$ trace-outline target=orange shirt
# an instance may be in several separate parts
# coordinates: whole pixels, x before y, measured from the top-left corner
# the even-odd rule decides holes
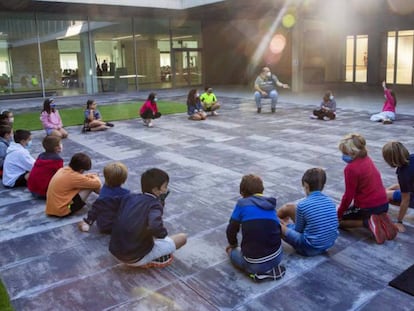
[[[47,215],[61,216],[60,217],[68,215],[70,213],[69,204],[71,204],[73,197],[82,190],[92,190],[98,193],[101,187],[101,182],[98,176],[94,174],[82,174],[73,170],[69,167],[66,167],[59,169],[50,181],[47,192],[46,207],[45,211]]]

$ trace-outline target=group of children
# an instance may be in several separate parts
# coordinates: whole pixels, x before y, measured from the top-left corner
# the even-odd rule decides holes
[[[233,211],[226,232],[228,244],[226,251],[233,265],[245,272],[254,280],[281,279],[287,270],[281,264],[283,256],[282,240],[288,243],[301,255],[312,256],[321,254],[333,246],[339,234],[338,228],[365,227],[371,231],[377,243],[381,244],[396,237],[398,231],[404,231],[403,219],[409,207],[414,207],[414,158],[400,142],[390,142],[383,146],[383,159],[392,167],[397,168],[398,183],[386,190],[382,183],[380,173],[368,155],[365,138],[358,134],[349,134],[342,139],[339,145],[343,160],[347,163],[344,170],[345,191],[338,209],[332,199],[322,193],[326,180],[326,172],[320,168],[312,168],[306,171],[302,178],[302,184],[306,197],[296,204],[288,203],[276,210],[276,198],[263,196],[264,188],[262,179],[255,175],[244,175],[240,184],[240,197]],[[0,153],[3,149],[2,144],[7,145],[3,168],[3,184],[7,187],[27,186],[34,196],[46,200],[46,215],[62,217],[71,215],[82,209],[91,193],[99,195],[90,206],[87,216],[78,225],[81,231],[87,232],[95,221],[100,231],[111,235],[109,250],[114,257],[127,265],[137,267],[163,267],[170,264],[173,258],[172,253],[186,244],[187,236],[183,233],[169,236],[162,219],[165,199],[169,193],[168,189],[169,177],[167,173],[157,168],[146,170],[141,177],[141,193],[133,193],[121,186],[127,181],[128,168],[120,162],[110,163],[103,168],[104,185],[96,173],[86,173],[92,166],[90,157],[84,153],[77,153],[73,155],[68,166],[63,167],[63,160],[59,154],[63,148],[61,139],[67,136],[52,100],[46,100],[41,118],[47,134],[42,143],[45,150],[36,160],[30,156],[31,132],[19,129],[13,133],[11,123],[0,125]],[[215,115],[220,106],[210,87],[206,89],[206,93],[200,96],[195,88],[189,92],[187,102],[190,120],[201,120],[206,110]],[[152,120],[161,116],[156,106],[157,98],[155,93],[151,93],[139,112],[146,126],[151,127]],[[335,119],[335,106],[332,92],[324,95],[324,106],[314,115]],[[85,118],[90,118],[89,123],[101,118],[94,101],[88,101]],[[400,206],[397,225],[393,223],[387,213],[389,202]],[[241,228],[241,243],[237,236]],[[102,123],[95,127],[109,125]]]
[[[226,250],[232,264],[257,281],[269,279],[276,280],[283,277],[286,269],[281,263],[283,254],[281,240],[287,242],[302,256],[313,256],[321,254],[333,246],[339,234],[338,228],[350,228],[363,227],[370,230],[377,243],[381,244],[388,240],[393,240],[399,232],[404,232],[403,219],[409,207],[414,207],[414,155],[409,153],[402,143],[394,141],[384,144],[382,151],[385,162],[396,169],[399,183],[387,189],[383,186],[380,173],[368,155],[364,137],[354,133],[345,136],[339,143],[343,161],[347,163],[344,169],[345,191],[338,209],[332,199],[322,193],[326,180],[326,172],[321,168],[312,168],[306,171],[302,178],[302,185],[306,197],[295,204],[289,202],[276,210],[276,198],[263,196],[263,182],[259,176],[251,175],[244,176],[240,184],[240,194],[242,198],[238,200],[230,219],[226,232],[229,245]],[[400,206],[396,224],[394,224],[388,214],[389,203]],[[242,236],[241,243],[238,243],[237,235],[241,227]]]
[[[384,124],[391,124],[395,121],[397,100],[395,93],[392,89],[387,88],[385,80],[382,84],[385,100],[381,112],[373,115],[370,118],[371,121],[377,122],[381,122]],[[336,117],[336,102],[333,95],[332,91],[327,91],[324,96],[319,108],[314,110],[310,118],[314,119],[325,120],[334,120]]]

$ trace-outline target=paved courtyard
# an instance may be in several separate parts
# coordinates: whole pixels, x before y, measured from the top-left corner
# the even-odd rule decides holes
[[[399,114],[398,121],[391,125],[370,122],[368,109],[340,106],[336,121],[309,120],[310,111],[315,107],[281,99],[275,114],[271,114],[269,104],[263,108],[264,113],[257,115],[251,93],[248,97],[220,96],[223,106],[219,115],[202,122],[188,121],[185,114],[167,115],[156,121],[154,128],[145,128],[139,119],[115,122],[115,127],[105,132],[81,134],[80,127],[69,127],[69,138],[64,141],[63,157],[66,165],[73,153],[82,151],[93,157],[93,172],[102,172],[102,168],[111,161],[122,161],[129,167],[129,176],[125,186],[136,192],[140,191],[140,174],[148,168],[158,167],[169,172],[171,193],[167,200],[164,219],[170,234],[185,232],[189,235],[188,244],[176,252],[173,265],[161,270],[132,269],[118,263],[108,252],[109,236],[98,233],[95,225],[88,234],[79,232],[75,224],[87,213],[86,208],[74,216],[62,220],[44,215],[45,203],[32,197],[27,189],[11,190],[0,187],[0,276],[6,287],[16,310],[271,310],[414,310],[414,297],[388,286],[388,282],[414,263],[414,214],[411,209],[406,219],[407,232],[382,245],[377,245],[366,230],[342,231],[335,245],[326,255],[308,258],[297,255],[288,244],[284,244],[286,275],[282,280],[257,284],[232,267],[224,251],[227,244],[225,231],[231,212],[238,197],[239,183],[244,174],[253,173],[261,176],[265,184],[265,195],[277,197],[277,206],[303,198],[301,178],[305,170],[312,167],[323,167],[327,173],[326,193],[339,203],[344,189],[343,176],[344,163],[337,147],[339,140],[350,131],[365,135],[370,155],[381,172],[384,184],[389,185],[396,182],[396,174],[382,159],[381,148],[389,140],[400,140],[414,153],[413,115]],[[33,132],[32,156],[36,157],[42,150],[40,142],[44,132]],[[391,207],[391,214],[395,219],[397,208]]]

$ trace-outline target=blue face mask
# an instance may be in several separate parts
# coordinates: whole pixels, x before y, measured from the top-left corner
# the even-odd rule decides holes
[[[30,149],[32,145],[32,140],[31,140],[26,144],[25,148],[27,149]]]
[[[342,156],[342,160],[347,163],[351,163],[353,160],[353,158],[351,156],[343,154]]]

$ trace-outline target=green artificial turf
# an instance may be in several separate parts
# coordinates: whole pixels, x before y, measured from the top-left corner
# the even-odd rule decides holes
[[[143,103],[117,103],[119,104],[103,105],[98,105],[98,108],[102,115],[102,120],[107,121],[124,120],[138,118],[140,117],[138,111],[142,104]],[[13,129],[39,130],[43,128],[40,121],[40,111],[33,112],[15,113]],[[64,127],[83,124],[84,119],[83,115],[84,111],[84,107],[80,108],[65,108],[59,109]],[[157,103],[158,109],[163,115],[186,112],[187,107],[181,103],[161,101]]]
[[[13,309],[10,303],[9,297],[7,292],[2,282],[0,280],[0,310],[5,311],[13,311]]]

